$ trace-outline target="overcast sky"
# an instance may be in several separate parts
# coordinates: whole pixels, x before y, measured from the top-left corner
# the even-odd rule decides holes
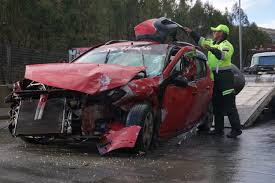
[[[262,27],[271,28],[275,29],[275,0],[241,0],[241,3],[242,7],[247,15],[250,22],[256,22],[257,25]],[[202,0],[202,2],[207,2],[207,1],[211,4],[216,8],[222,11],[224,11],[226,6],[230,12],[234,3],[239,2],[239,0]]]

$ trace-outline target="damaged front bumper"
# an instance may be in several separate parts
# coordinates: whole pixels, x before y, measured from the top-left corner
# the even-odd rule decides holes
[[[140,126],[133,126],[125,127],[122,118],[116,120],[111,118],[118,117],[121,112],[115,111],[110,112],[109,107],[105,106],[100,106],[100,103],[94,104],[86,110],[91,108],[91,112],[87,113],[82,106],[76,102],[76,96],[79,97],[79,93],[68,91],[54,90],[56,91],[34,91],[18,92],[17,95],[18,102],[15,109],[13,118],[13,130],[11,130],[12,135],[20,137],[29,136],[34,136],[32,137],[40,136],[51,135],[57,138],[60,137],[64,139],[73,137],[89,139],[94,139],[97,144],[98,151],[102,155],[114,150],[122,148],[134,148],[141,128]],[[102,119],[104,116],[109,116],[110,118]],[[93,102],[93,98],[91,98],[87,101]],[[94,121],[92,126],[88,123]],[[103,111],[108,111],[108,115]],[[100,99],[97,95],[96,100]]]
[[[141,127],[136,125],[133,126],[125,127],[121,129],[116,131],[112,130],[108,131],[103,137],[97,145],[98,150],[101,155],[103,155],[111,151],[122,148],[134,148],[140,131]]]

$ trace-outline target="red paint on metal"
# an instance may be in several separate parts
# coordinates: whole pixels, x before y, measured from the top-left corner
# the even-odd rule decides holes
[[[48,98],[48,94],[41,94],[40,97],[40,99],[37,106],[35,115],[34,120],[38,120],[42,119],[43,114]]]
[[[135,126],[125,127],[117,131],[111,130],[106,133],[102,139],[97,145],[98,150],[101,155],[105,154],[111,151],[122,148],[132,148],[134,147],[139,134],[139,132],[141,128],[140,126],[134,125]]]
[[[157,20],[155,19],[151,19],[147,20],[141,23],[134,27],[136,28],[134,28],[135,34],[136,36],[143,35],[151,34],[155,34],[157,30],[156,29],[153,24],[155,24],[153,23]]]
[[[152,45],[159,44],[161,43],[154,41],[140,40],[142,41],[133,41],[121,42],[115,43],[108,45],[104,45],[100,47],[109,48],[113,48],[119,46],[131,46],[146,45],[144,46],[148,45]]]
[[[170,63],[165,69],[163,72],[163,77],[164,79],[168,77],[170,73],[178,61],[183,55],[185,53],[189,51],[191,51],[195,48],[191,46],[186,46],[184,47],[178,51],[174,58]]]
[[[206,78],[198,80],[194,80],[197,71],[196,66],[194,60],[190,60],[190,68],[182,75],[188,78],[194,82],[189,82],[189,86],[185,87],[179,87],[172,85],[167,86],[166,88],[162,105],[162,115],[163,119],[160,128],[160,137],[164,138],[167,137],[172,136],[186,129],[191,125],[197,122],[202,115],[206,112],[206,107],[208,103],[211,99],[212,89],[212,83],[210,79],[210,73],[208,68],[208,74]],[[194,49],[192,46],[186,46],[181,49],[176,55],[175,57],[166,68],[163,73],[163,77],[166,78],[169,76],[172,70],[179,60],[185,53]],[[209,85],[209,91],[207,90]]]
[[[101,64],[67,63],[56,63],[54,64],[47,64],[27,65],[26,67],[25,78],[51,86],[65,89],[74,90],[82,92],[89,94],[94,94],[106,90],[115,88],[126,84],[139,72],[145,70],[145,67],[124,66],[108,64]]]
[[[40,99],[38,103],[38,107],[43,107],[44,108],[48,99],[48,95],[46,94],[41,94],[40,97]]]
[[[195,96],[191,94],[194,92],[195,88],[189,86],[187,87],[178,87],[173,85],[169,85],[166,89],[163,101],[162,110],[161,109],[163,119],[160,128],[160,137],[164,138],[172,136],[184,129],[188,127],[189,118],[193,115],[192,111],[195,103],[194,104]]]
[[[154,95],[154,88],[156,88],[158,84],[158,79],[149,78],[145,78],[143,79],[135,80],[131,81],[128,85],[129,87],[136,95],[141,96],[147,96],[147,97],[152,95],[153,93]]]
[[[120,122],[110,122],[112,123],[108,123],[107,128],[114,131],[117,131],[125,127],[125,125],[124,125]]]
[[[148,102],[151,103],[154,110],[158,107],[158,96],[157,94],[160,78],[161,77],[157,76],[156,77],[133,80],[127,84],[124,88],[127,92],[127,95],[122,99],[118,102],[115,104],[126,110],[130,110],[132,106],[138,103]]]

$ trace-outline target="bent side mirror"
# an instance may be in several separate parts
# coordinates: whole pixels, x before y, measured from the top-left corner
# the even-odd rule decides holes
[[[179,75],[175,77],[172,82],[175,86],[184,87],[188,86],[188,82],[187,78],[181,75]]]

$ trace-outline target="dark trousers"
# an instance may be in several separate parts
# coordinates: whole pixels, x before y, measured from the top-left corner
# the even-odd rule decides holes
[[[241,130],[241,128],[239,116],[236,106],[235,100],[235,96],[234,92],[229,94],[223,95],[223,92],[234,88],[234,78],[233,74],[231,70],[228,70],[224,71],[219,71],[219,73],[214,73],[214,81],[213,102],[213,106],[215,118],[215,129],[218,130],[223,130],[224,128],[224,116],[228,116],[232,129],[233,130]]]

